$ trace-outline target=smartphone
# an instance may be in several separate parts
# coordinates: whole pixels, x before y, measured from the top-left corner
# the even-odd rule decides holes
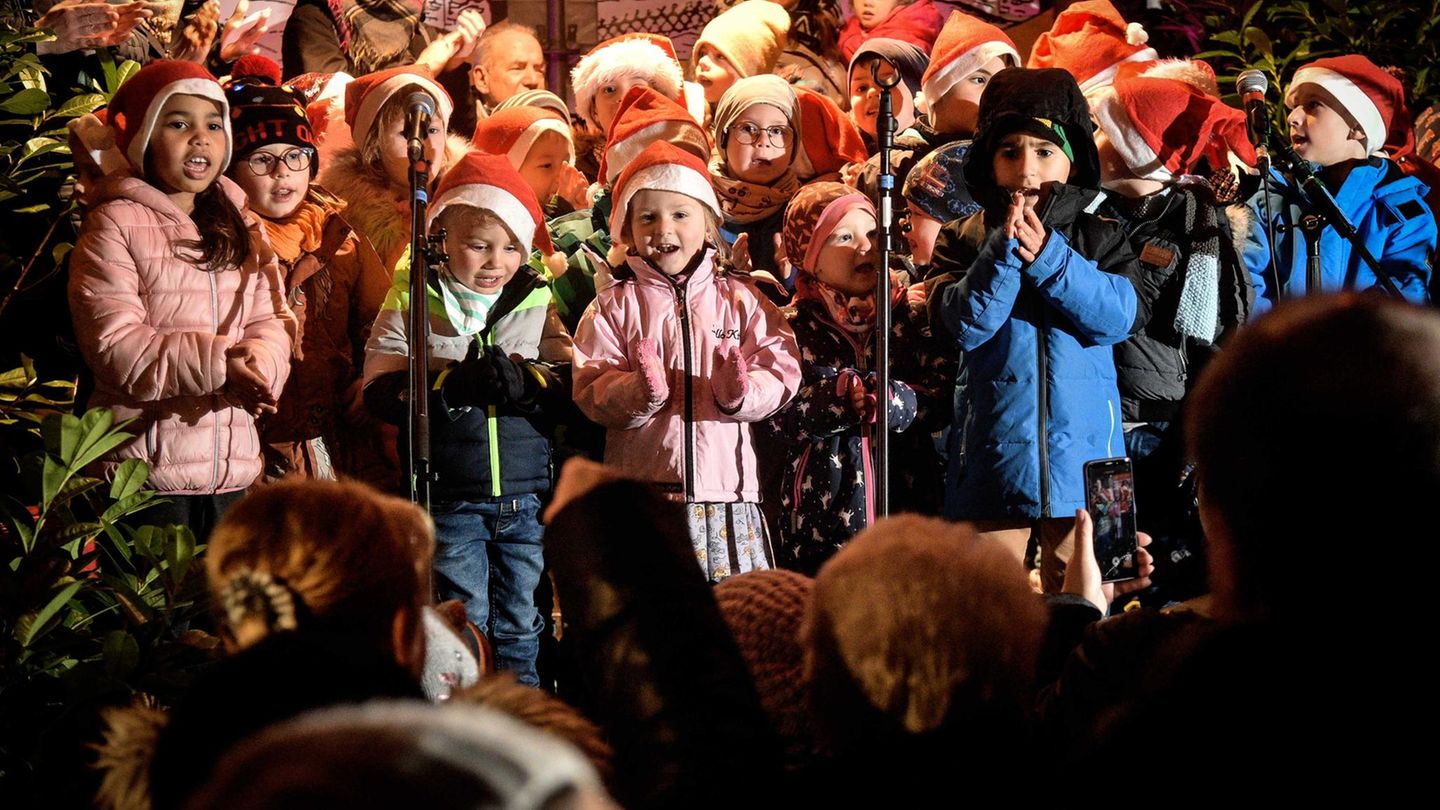
[[[1138,546],[1133,467],[1130,458],[1120,457],[1089,461],[1084,466],[1084,480],[1086,492],[1086,503],[1094,528],[1094,552],[1105,583],[1135,579],[1138,575]]]

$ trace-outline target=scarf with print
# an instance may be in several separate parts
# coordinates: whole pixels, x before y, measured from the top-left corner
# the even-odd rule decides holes
[[[792,168],[770,185],[761,185],[744,181],[727,176],[718,159],[710,163],[710,176],[727,222],[749,223],[759,221],[771,216],[782,210],[801,186]]]
[[[327,0],[327,5],[335,24],[341,49],[348,57],[353,67],[352,74],[358,76],[413,61],[409,56],[410,43],[421,23],[422,3],[418,0]]]
[[[447,268],[442,270],[439,277],[439,296],[448,320],[460,335],[468,336],[476,334],[484,328],[491,310],[500,297],[500,293],[488,294],[478,293],[462,284]]]
[[[876,295],[873,289],[861,295],[851,295],[830,286],[811,274],[802,272],[797,276],[796,289],[796,298],[809,298],[817,300],[823,305],[828,316],[836,325],[853,334],[863,334],[872,330],[876,322]],[[900,303],[906,295],[905,279],[899,274],[891,272],[892,308]]]

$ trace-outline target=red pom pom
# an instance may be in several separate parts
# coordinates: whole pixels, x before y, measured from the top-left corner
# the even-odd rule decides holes
[[[267,79],[271,84],[279,85],[281,78],[281,68],[278,63],[266,56],[257,54],[242,56],[235,64],[230,78],[237,79],[244,77]]]

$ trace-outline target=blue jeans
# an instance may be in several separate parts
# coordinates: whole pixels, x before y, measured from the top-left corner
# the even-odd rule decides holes
[[[439,600],[459,599],[464,603],[468,618],[491,639],[499,667],[516,675],[520,683],[539,686],[536,662],[543,621],[534,603],[534,594],[543,570],[542,529],[538,519],[539,496],[530,494],[495,499],[434,504],[432,513],[438,535],[434,567]]]

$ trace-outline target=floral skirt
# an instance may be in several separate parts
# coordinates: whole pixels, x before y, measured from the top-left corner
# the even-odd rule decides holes
[[[758,504],[747,502],[686,504],[687,523],[692,545],[701,568],[711,582],[717,582],[730,576],[748,571],[771,569],[774,557],[768,532]]]

